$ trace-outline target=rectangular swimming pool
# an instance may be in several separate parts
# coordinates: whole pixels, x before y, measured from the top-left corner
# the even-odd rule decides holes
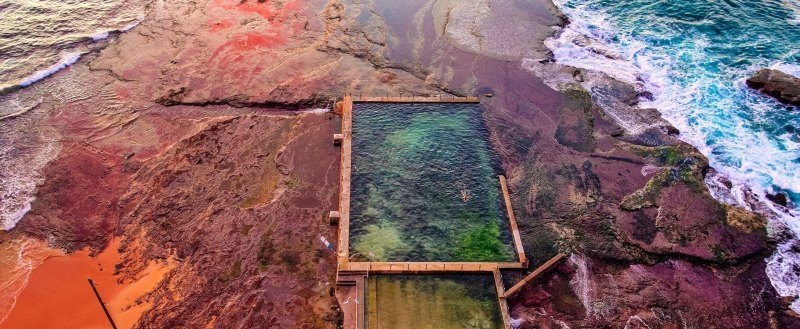
[[[350,200],[350,254],[354,261],[437,261],[496,262],[517,261],[498,178],[500,171],[499,161],[489,142],[489,134],[483,119],[480,105],[476,103],[356,103],[353,108],[352,160]]]
[[[493,277],[489,275],[375,275],[369,277],[369,286],[366,321],[369,329],[450,329],[473,328],[498,329],[503,328],[503,322]]]

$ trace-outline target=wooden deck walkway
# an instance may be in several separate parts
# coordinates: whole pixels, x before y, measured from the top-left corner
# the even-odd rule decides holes
[[[498,269],[525,269],[524,264],[517,262],[349,262],[346,264],[340,264],[339,271],[362,271],[377,274],[416,274],[420,273],[431,274],[439,273],[468,272],[474,273],[483,272],[492,272]]]
[[[351,97],[353,102],[364,102],[387,103],[479,103],[480,101],[479,97],[440,96],[397,96],[375,97],[349,96],[344,97]]]
[[[565,257],[567,255],[560,253],[555,256],[540,266],[535,270],[519,282],[505,292],[503,296],[505,298],[509,297],[517,292],[529,282],[539,277],[543,273],[551,268]]]
[[[517,260],[527,268],[528,261],[524,251],[523,245],[521,239],[521,235],[518,228],[511,201],[505,176],[500,175],[499,178],[501,188],[503,195],[508,217],[510,222],[510,226],[512,237],[517,255]]]

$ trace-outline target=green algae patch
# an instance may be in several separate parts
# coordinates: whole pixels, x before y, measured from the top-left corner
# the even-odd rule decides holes
[[[655,175],[648,182],[644,187],[629,195],[624,197],[620,206],[623,210],[634,211],[657,206],[657,200],[663,188],[677,184],[684,184],[696,193],[704,194],[708,193],[705,187],[704,179],[708,164],[708,160],[685,144],[674,147],[652,147],[652,148],[637,146],[632,147],[632,151],[638,155],[656,160],[657,164],[664,167]]]
[[[499,162],[488,141],[488,133],[479,104],[411,104],[357,103],[353,111],[353,136],[351,182],[350,253],[363,261],[515,261],[515,255],[498,179],[500,171]]]
[[[491,261],[505,257],[507,249],[505,245],[495,237],[500,236],[499,227],[496,223],[490,223],[469,230],[462,233],[458,238],[456,242],[456,247],[455,254],[457,258],[468,259],[474,261]]]
[[[480,275],[376,275],[370,277],[367,322],[369,328],[384,329],[458,329],[466,328],[477,329],[497,329],[504,327],[492,276]]]
[[[403,241],[399,232],[395,227],[388,225],[383,226],[369,225],[365,227],[366,232],[359,240],[359,249],[368,250],[371,254],[364,255],[358,254],[353,254],[353,259],[364,259],[368,260],[372,258],[381,259],[385,259],[390,252],[396,252],[407,249],[407,245]]]

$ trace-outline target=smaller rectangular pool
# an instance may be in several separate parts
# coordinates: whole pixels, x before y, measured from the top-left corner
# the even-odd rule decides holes
[[[366,322],[369,329],[461,329],[466,328],[499,329],[504,327],[493,276],[489,275],[476,275],[372,275],[369,279]]]

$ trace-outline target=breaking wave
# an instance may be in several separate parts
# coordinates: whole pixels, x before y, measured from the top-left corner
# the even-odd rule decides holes
[[[556,5],[570,18],[570,24],[546,42],[558,63],[589,70],[600,71],[616,79],[630,83],[653,96],[641,100],[640,106],[658,109],[662,116],[681,131],[681,138],[695,146],[708,157],[712,167],[733,184],[729,199],[712,192],[722,201],[769,213],[771,234],[782,237],[782,243],[768,260],[768,274],[776,290],[784,296],[800,296],[800,275],[794,269],[800,266],[800,255],[792,247],[800,233],[800,128],[800,111],[790,111],[783,105],[746,87],[745,79],[762,67],[769,67],[800,76],[800,55],[795,47],[800,41],[800,29],[775,29],[776,24],[796,25],[799,11],[796,4],[745,0],[674,2],[623,1],[593,0],[588,1],[556,0]],[[787,208],[767,201],[766,194],[782,193],[790,200]],[[753,195],[761,206],[756,206],[745,195]],[[800,298],[792,306],[795,311],[800,311]]]

